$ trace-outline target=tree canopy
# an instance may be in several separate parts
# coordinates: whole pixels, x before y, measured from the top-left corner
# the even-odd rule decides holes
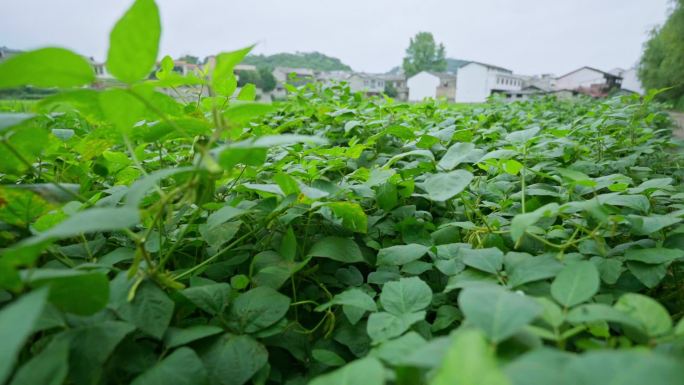
[[[403,69],[407,76],[411,76],[422,71],[445,71],[447,67],[446,55],[444,46],[441,42],[438,46],[431,32],[418,32],[415,37],[410,40],[410,44],[406,51],[406,56],[403,61]]]
[[[684,109],[684,0],[675,0],[673,11],[664,25],[653,30],[650,38],[645,44],[644,50],[639,69],[639,76],[646,88],[653,89],[671,88],[661,94],[662,98],[675,102],[680,109]]]
[[[200,61],[199,57],[191,55],[187,55],[187,54],[177,59],[183,61],[184,61],[191,64],[199,64],[200,62]]]

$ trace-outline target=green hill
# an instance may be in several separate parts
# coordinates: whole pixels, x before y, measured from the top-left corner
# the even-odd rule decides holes
[[[272,68],[280,66],[284,67],[305,68],[322,71],[343,70],[351,71],[351,67],[343,63],[337,58],[331,57],[318,52],[312,52],[306,53],[299,52],[295,53],[281,53],[270,55],[248,55],[242,63],[254,65],[258,67],[267,67]]]

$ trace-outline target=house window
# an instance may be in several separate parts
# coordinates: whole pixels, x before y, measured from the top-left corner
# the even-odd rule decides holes
[[[364,86],[369,86],[370,84],[369,80],[364,80]]]

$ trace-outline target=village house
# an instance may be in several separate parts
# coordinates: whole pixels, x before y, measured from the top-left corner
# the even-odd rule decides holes
[[[456,76],[452,74],[427,71],[422,71],[409,78],[406,82],[408,89],[408,101],[417,102],[421,101],[427,98],[441,99],[443,98],[450,102],[454,102],[456,94],[457,80]]]
[[[174,64],[173,71],[181,75],[186,76],[200,69],[200,65],[187,62],[183,60],[174,60]]]
[[[290,84],[296,86],[307,84],[316,80],[314,70],[306,68],[276,67],[271,71],[276,81],[276,87],[272,92],[272,96],[279,99],[285,98],[287,94],[285,87],[285,84]]]
[[[405,77],[400,74],[380,74],[360,73],[345,71],[321,71],[316,74],[316,80],[322,83],[330,85],[343,82],[347,84],[352,92],[361,92],[368,96],[376,96],[387,92],[388,87],[393,88],[396,92],[396,100],[406,100],[408,95],[408,90]]]
[[[514,75],[512,70],[501,67],[478,62],[471,62],[459,68],[457,72],[458,80],[458,89],[456,93],[455,101],[459,103],[483,103],[493,94],[500,93],[513,95],[514,92],[520,92],[523,87],[523,80],[520,76]]]
[[[369,96],[376,96],[382,94],[385,90],[385,80],[379,75],[364,73],[352,73],[347,80],[347,81],[352,92],[361,92]]]
[[[523,75],[517,75],[522,79],[523,83],[523,89],[527,87],[535,87],[544,91],[551,91],[555,89],[556,83],[556,76],[552,74],[548,74],[534,75],[529,76]]]
[[[497,95],[503,98],[506,102],[523,101],[528,100],[548,93],[550,91],[533,85],[528,85],[519,90],[504,91],[496,90],[492,91],[492,95]]]
[[[2,46],[4,47],[0,47],[0,61],[4,60],[23,52],[24,51],[13,49],[12,49]]]
[[[409,90],[407,84],[407,80],[404,74],[400,73],[401,74],[385,74],[379,75],[379,78],[385,82],[385,90],[393,88],[396,93],[395,99],[402,101],[408,100],[408,96]]]
[[[93,68],[95,75],[97,79],[113,79],[113,77],[107,70],[106,63],[97,61],[93,57],[89,57],[88,60]]]
[[[559,77],[556,80],[555,90],[574,90],[584,94],[596,97],[606,97],[612,90],[621,88],[622,81],[622,77],[590,67],[585,66]]]
[[[611,74],[618,76],[622,78],[621,89],[629,91],[644,95],[645,91],[641,82],[638,77],[638,71],[636,67],[628,69],[616,68],[610,71]]]

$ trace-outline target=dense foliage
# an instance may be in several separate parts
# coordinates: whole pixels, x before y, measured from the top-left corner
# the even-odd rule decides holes
[[[674,9],[664,25],[653,30],[650,39],[646,42],[639,69],[639,76],[646,88],[652,89],[670,88],[662,93],[661,97],[674,102],[679,110],[684,110],[684,0],[673,0]]]
[[[264,67],[272,69],[278,67],[305,68],[322,71],[333,71],[337,70],[346,71],[351,71],[351,67],[343,63],[337,58],[328,56],[318,52],[299,52],[295,53],[281,53],[270,55],[261,55],[257,54],[248,56],[244,59],[243,63],[254,65],[258,67]]]
[[[402,67],[406,76],[410,77],[422,71],[431,71],[442,72],[447,69],[447,65],[445,48],[443,44],[436,44],[434,37],[430,32],[420,32],[410,39],[409,46],[406,51],[406,55],[403,61]]]
[[[245,70],[236,70],[235,72],[238,78],[238,86],[242,87],[248,84],[252,84],[265,92],[269,92],[273,90],[277,84],[276,80],[270,69],[266,67],[259,67],[257,71]]]
[[[213,72],[183,77],[172,71],[172,59],[165,58],[155,80],[143,80],[154,63],[159,34],[154,0],[138,0],[116,25],[110,39],[109,70],[128,85],[106,90],[75,88],[93,82],[93,71],[68,50],[52,48],[29,52],[0,64],[0,89],[30,84],[67,89],[32,106],[34,113],[0,114],[0,243],[0,383],[21,384],[367,384],[636,384],[671,385],[684,383],[684,263],[684,217],[683,158],[670,140],[669,119],[651,97],[560,102],[553,99],[456,109],[436,102],[411,105],[380,99],[366,99],[342,86],[307,85],[291,91],[291,100],[278,106],[253,103],[254,89],[245,86],[237,96],[233,68],[250,49],[219,54]],[[212,95],[183,103],[159,91],[179,87],[210,89]]]

